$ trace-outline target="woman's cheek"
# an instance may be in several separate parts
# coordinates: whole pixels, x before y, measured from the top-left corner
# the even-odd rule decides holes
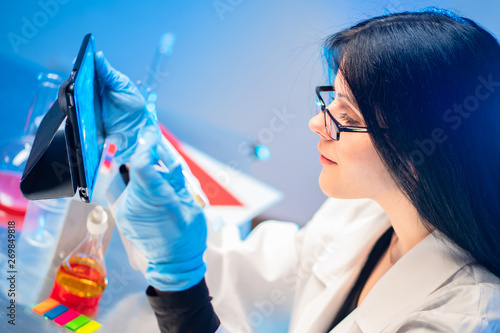
[[[367,134],[351,133],[349,137],[345,136],[345,145],[339,148],[338,152],[339,156],[339,160],[343,177],[342,183],[349,188],[345,189],[351,198],[371,198],[375,196],[380,192],[385,190],[387,186],[387,179],[388,173]],[[347,183],[343,180],[349,180]]]

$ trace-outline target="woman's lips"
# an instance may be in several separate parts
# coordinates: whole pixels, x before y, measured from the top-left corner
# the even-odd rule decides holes
[[[337,163],[327,158],[323,155],[320,155],[320,163],[325,164],[336,165]]]

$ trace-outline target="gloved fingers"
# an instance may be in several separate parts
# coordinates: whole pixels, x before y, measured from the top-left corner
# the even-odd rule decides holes
[[[154,121],[148,119],[154,116],[149,115],[144,98],[135,85],[127,76],[114,69],[106,59],[103,53],[100,51],[95,54],[96,73],[101,85],[102,91],[103,105],[102,116],[105,129],[106,137],[116,141],[118,149],[115,157],[117,158],[123,155],[122,161],[127,163],[135,147],[139,131],[146,123]]]
[[[174,169],[179,165],[182,165],[183,168],[189,170],[186,162],[178,152],[166,138],[162,135],[160,139],[159,147],[158,152],[159,156],[163,161],[169,170]]]
[[[184,174],[185,170],[184,169],[185,162],[181,159],[183,158],[174,149],[170,144],[169,147],[165,147],[165,143],[163,139],[157,147],[157,152],[160,160],[164,162],[169,171],[167,178],[168,182],[174,189],[177,194],[186,201],[186,199],[192,198],[187,189],[186,186]]]
[[[140,135],[139,134],[138,144],[135,150],[130,163],[130,167],[133,172],[136,172],[141,175],[146,175],[153,166],[155,164],[156,156],[157,137],[153,131],[142,131]],[[154,174],[158,174],[158,172],[154,173],[150,172]],[[165,179],[164,178],[160,176],[161,179]]]
[[[99,79],[102,86],[103,87],[113,90],[117,90],[121,86],[128,84],[129,78],[120,72],[113,68],[105,57],[102,51],[95,52],[95,63],[97,75]]]
[[[178,165],[178,166],[171,170],[170,171],[167,176],[167,180],[171,186],[172,186],[176,193],[177,193],[182,196],[184,196],[188,195],[187,189],[186,188],[185,179],[183,174],[183,170],[181,165]]]
[[[118,81],[120,76],[116,75],[116,70],[113,68],[105,57],[103,51],[96,52],[94,57],[95,61],[96,72],[100,83],[102,87],[110,88],[117,79]]]
[[[139,191],[150,200],[157,201],[165,201],[171,200],[176,196],[174,190],[167,181],[168,173],[161,170],[158,164],[158,160],[156,150],[157,149],[158,137],[154,131],[144,131],[140,138],[134,153],[131,158],[130,167],[130,186]]]
[[[162,165],[163,169],[168,171],[168,173],[164,174],[165,178],[177,194],[180,200],[185,204],[191,205],[195,202],[193,196],[188,189],[189,184],[186,184],[185,172],[186,172],[185,168],[187,167],[186,163],[172,145],[162,136],[160,136],[158,129],[153,126],[148,126],[142,130],[140,136],[144,138],[143,134],[150,131],[154,132],[155,140],[160,140],[156,146],[156,155],[160,164]]]
[[[141,102],[141,106],[146,104],[144,98],[139,91],[134,83],[130,79],[129,77],[114,68],[105,57],[103,51],[98,51],[94,56],[97,76],[101,85],[113,101],[118,101],[114,103],[124,105],[127,101],[122,99],[126,98],[122,93],[128,94],[133,103]],[[119,96],[115,96],[117,92]]]

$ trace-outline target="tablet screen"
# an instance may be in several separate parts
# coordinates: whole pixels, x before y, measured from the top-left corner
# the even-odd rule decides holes
[[[93,40],[91,39],[82,62],[75,79],[74,95],[77,120],[79,130],[80,142],[85,173],[86,186],[88,190],[89,201],[90,200],[94,187],[100,162],[104,142],[103,138],[101,114],[101,109],[97,79],[95,78]]]

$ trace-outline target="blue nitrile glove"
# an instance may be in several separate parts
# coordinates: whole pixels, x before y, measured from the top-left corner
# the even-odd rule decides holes
[[[96,72],[102,89],[103,115],[103,121],[107,140],[117,145],[117,151],[114,158],[121,164],[128,162],[137,144],[138,132],[148,124],[155,124],[155,117],[146,108],[145,100],[133,82],[125,75],[114,69],[105,58],[103,53],[100,51],[95,54]]]
[[[138,145],[131,159],[129,171],[130,180],[121,198],[116,210],[117,222],[123,233],[148,259],[148,267],[146,273],[146,278],[149,284],[160,291],[178,291],[187,289],[197,284],[203,279],[206,269],[203,259],[203,254],[206,248],[207,229],[205,216],[201,207],[186,190],[181,165],[166,165],[171,171],[167,173],[162,172],[157,164],[158,158],[165,162],[171,160],[169,153],[161,143],[158,136],[158,132],[149,125],[141,134]]]

